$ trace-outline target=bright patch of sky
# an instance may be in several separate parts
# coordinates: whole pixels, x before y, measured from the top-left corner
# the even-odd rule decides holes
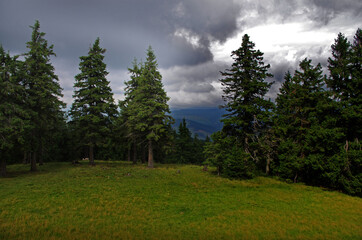
[[[280,53],[283,52],[283,57],[288,61],[295,61],[295,55],[299,49],[303,49],[304,46],[319,45],[323,46],[324,45],[330,46],[336,34],[324,30],[317,31],[308,28],[308,25],[313,23],[305,24],[307,23],[294,22],[296,23],[276,24],[261,25],[246,30],[239,33],[234,37],[222,44],[217,42],[213,43],[211,48],[214,55],[214,59],[218,61],[231,61],[230,55],[232,51],[240,47],[242,36],[247,33],[251,37],[251,41],[255,43],[255,49],[258,49],[266,54]]]

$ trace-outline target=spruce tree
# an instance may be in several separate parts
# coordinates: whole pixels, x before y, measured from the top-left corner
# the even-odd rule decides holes
[[[27,91],[27,96],[26,101],[28,104],[27,108],[30,118],[27,134],[27,149],[32,153],[31,170],[36,171],[36,159],[38,158],[40,163],[42,163],[44,150],[46,147],[46,135],[51,134],[55,122],[59,121],[59,116],[63,116],[62,109],[65,105],[59,98],[63,96],[61,92],[62,90],[59,84],[58,77],[54,72],[54,68],[50,62],[50,57],[55,56],[53,49],[53,45],[48,46],[47,40],[44,39],[45,33],[40,32],[40,25],[38,20],[31,28],[33,29],[31,41],[27,42],[27,47],[30,51],[25,54],[25,61],[26,71],[24,85]]]
[[[234,62],[230,68],[221,73],[224,78],[220,80],[223,87],[223,98],[226,103],[225,103],[224,107],[228,112],[222,121],[224,124],[224,130],[228,131],[231,135],[241,136],[245,139],[249,135],[254,134],[255,124],[268,122],[270,114],[269,111],[273,106],[271,102],[265,99],[265,95],[269,90],[272,84],[265,81],[267,77],[272,77],[273,75],[267,72],[271,65],[265,65],[263,61],[263,53],[258,50],[254,50],[255,44],[251,42],[249,37],[246,33],[243,37],[242,43],[240,48],[232,52],[232,55]]]
[[[140,86],[141,76],[143,69],[143,63],[138,63],[136,59],[134,59],[132,68],[128,68],[130,76],[130,80],[125,82],[126,87],[125,90],[125,99],[119,102],[119,105],[121,113],[119,118],[117,120],[117,124],[119,129],[124,132],[124,135],[128,141],[128,158],[129,162],[132,158],[133,164],[137,164],[137,151],[138,147],[141,143],[140,137],[142,137],[142,133],[138,132],[134,127],[129,119],[132,114],[132,106],[137,106],[137,104],[133,103],[134,98],[138,88]]]
[[[176,138],[176,154],[179,163],[189,163],[193,162],[193,157],[195,154],[193,147],[193,141],[191,132],[187,127],[186,121],[187,120],[183,119],[179,126]]]
[[[0,44],[0,176],[6,176],[6,161],[14,147],[23,141],[23,133],[26,116],[24,98],[25,100],[25,89],[22,84],[24,71],[23,66],[24,66],[23,62],[17,60],[17,56],[12,57],[6,52]]]
[[[271,111],[273,104],[270,100],[266,100],[265,96],[273,83],[266,82],[266,78],[273,76],[268,71],[271,65],[265,65],[263,61],[263,53],[254,49],[255,45],[246,33],[243,37],[241,47],[231,53],[234,61],[230,68],[221,73],[223,77],[220,81],[223,87],[223,98],[226,103],[224,107],[228,113],[224,115],[222,121],[224,125],[222,130],[227,136],[231,136],[228,141],[234,140],[238,149],[237,152],[241,152],[239,160],[234,158],[234,154],[230,159],[234,163],[225,165],[230,166],[233,164],[245,165],[256,163],[260,160],[260,153],[259,143],[261,134],[267,129],[271,119]],[[241,167],[240,171],[247,171],[248,167]],[[240,176],[244,174],[238,174],[234,176]],[[250,175],[245,172],[245,176]],[[236,167],[234,170],[238,171]],[[230,171],[224,168],[224,170]]]
[[[362,87],[361,72],[362,64],[362,30],[358,29],[351,44],[340,32],[332,47],[332,57],[328,59],[330,75],[327,84],[334,96],[334,104],[338,106],[337,126],[342,129],[344,140],[340,145],[340,153],[335,155],[332,159],[335,164],[339,166],[339,171],[334,171],[334,174],[329,174],[331,180],[334,188],[335,186],[350,194],[361,195],[362,176],[361,175],[361,146],[360,141],[362,133],[361,127],[362,123],[362,95],[361,91]]]
[[[193,139],[192,143],[193,143],[192,149],[193,153],[192,155],[191,162],[193,164],[201,164],[205,161],[205,157],[203,151],[205,143],[206,140],[199,139],[199,137],[197,133],[195,133]]]
[[[328,58],[328,63],[329,63],[328,67],[330,72],[330,76],[327,80],[328,87],[332,90],[335,98],[343,101],[348,100],[350,95],[350,91],[349,87],[351,79],[350,63],[351,59],[351,44],[343,34],[339,32],[337,39],[335,39],[335,43],[331,46],[332,50],[332,57]]]
[[[355,141],[362,138],[362,84],[362,30],[358,29],[355,34],[351,49],[351,82],[349,83],[350,95],[348,102],[344,104],[346,111],[345,115],[347,119],[345,124],[348,126],[347,139]]]
[[[338,151],[338,146],[343,135],[336,125],[337,108],[331,99],[329,94],[325,89],[325,76],[323,76],[322,68],[320,64],[314,67],[309,59],[304,59],[300,64],[300,70],[296,70],[293,77],[287,72],[284,83],[277,98],[276,119],[274,128],[276,134],[279,139],[278,156],[276,171],[281,175],[287,178],[292,178],[295,183],[299,179],[311,183],[324,182],[325,186],[329,184],[328,174],[338,171],[328,160]]]
[[[274,162],[273,168],[275,173],[287,178],[295,178],[295,182],[298,176],[298,172],[302,169],[302,163],[298,157],[299,149],[296,140],[299,134],[296,130],[300,124],[296,115],[297,111],[296,101],[297,97],[297,93],[299,85],[295,82],[289,70],[284,77],[284,81],[280,89],[276,99],[276,108],[275,110],[276,116],[274,120],[274,132],[277,137],[279,146],[279,152],[277,161]]]
[[[113,122],[116,111],[116,107],[113,98],[113,94],[109,85],[110,83],[106,78],[108,73],[106,70],[106,64],[103,62],[105,50],[99,46],[100,41],[98,37],[90,49],[87,56],[80,57],[79,69],[81,72],[75,76],[75,82],[74,86],[75,90],[73,96],[74,100],[70,112],[71,119],[79,137],[80,145],[88,146],[89,150],[89,163],[94,166],[94,147],[106,144],[110,136]]]
[[[155,54],[150,46],[147,51],[147,58],[141,69],[137,87],[132,90],[132,101],[129,102],[128,107],[128,125],[132,133],[135,133],[147,141],[148,149],[148,167],[153,168],[154,162],[154,153],[153,153],[155,145],[169,134],[170,126],[172,120],[167,102],[169,100],[163,88],[162,77],[158,70],[158,66]]]
[[[362,57],[362,33],[361,29],[358,29],[354,37],[352,45],[343,34],[339,33],[337,38],[331,47],[333,56],[328,59],[329,64],[328,65],[330,76],[327,80],[327,85],[331,90],[340,109],[341,113],[341,117],[339,123],[345,132],[347,141],[353,141],[361,137],[362,132],[360,127],[362,123],[362,96],[361,92],[362,86],[361,73]]]

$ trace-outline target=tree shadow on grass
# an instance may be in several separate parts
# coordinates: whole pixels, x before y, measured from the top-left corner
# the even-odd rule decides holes
[[[26,176],[30,176],[46,174],[50,172],[57,172],[62,171],[71,167],[72,162],[51,162],[47,163],[44,163],[44,165],[38,166],[37,164],[37,170],[35,171],[31,171],[30,168],[30,164],[16,164],[8,165],[7,168],[6,176],[1,178],[14,178]]]
[[[89,167],[104,168],[102,169],[109,168],[121,168],[126,167],[139,166],[138,164],[133,166],[132,162],[120,161],[111,161],[95,160],[95,166],[89,165],[89,161],[85,160],[81,160],[74,164],[71,162],[47,162],[40,166],[37,166],[37,171],[30,171],[30,164],[13,164],[7,166],[7,173],[5,177],[0,177],[0,178],[15,178],[19,177],[28,176],[40,175],[49,173],[54,172],[59,172],[64,171],[75,168],[83,168],[85,169]]]

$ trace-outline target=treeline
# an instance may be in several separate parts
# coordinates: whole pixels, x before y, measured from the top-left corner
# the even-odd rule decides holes
[[[60,99],[63,95],[57,76],[49,58],[56,55],[53,51],[53,44],[49,46],[44,33],[40,31],[40,25],[37,20],[34,25],[31,39],[26,45],[29,51],[22,55],[25,60],[19,60],[20,56],[12,56],[0,46],[0,124],[0,147],[1,175],[6,176],[6,164],[22,162],[29,163],[32,171],[37,171],[37,164],[42,164],[49,161],[72,161],[76,164],[80,158],[89,158],[90,164],[94,165],[94,159],[115,160],[128,160],[134,163],[141,162],[148,162],[148,167],[153,167],[153,159],[156,158],[158,162],[181,163],[196,163],[201,164],[204,160],[203,149],[204,141],[192,136],[184,120],[177,130],[172,129],[173,120],[167,102],[169,100],[163,88],[162,79],[153,50],[149,46],[145,62],[138,62],[134,60],[132,68],[129,68],[130,80],[126,82],[125,99],[116,105],[110,84],[106,77],[108,73],[104,61],[104,54],[106,50],[100,47],[100,38],[96,40],[86,56],[81,56],[79,66],[80,73],[75,76],[73,102],[68,113],[64,111],[65,105]]]
[[[254,49],[254,43],[250,41],[249,36],[245,34],[240,48],[231,53],[234,61],[230,68],[222,72],[223,98],[225,102],[224,107],[227,111],[222,120],[224,124],[222,131],[212,134],[212,141],[206,145],[205,150],[207,157],[206,163],[216,166],[220,175],[232,178],[250,178],[263,172],[269,175],[278,176],[293,182],[299,182],[341,190],[349,194],[361,196],[362,182],[362,154],[360,141],[362,130],[362,81],[361,77],[362,47],[362,31],[358,29],[351,44],[341,32],[332,46],[332,55],[328,60],[329,77],[323,75],[321,64],[313,64],[309,58],[300,62],[298,70],[293,73],[287,72],[275,102],[264,99],[272,84],[265,80],[273,75],[268,72],[270,67],[263,62],[263,53]]]
[[[213,134],[210,139],[200,140],[197,136],[193,136],[183,120],[177,130],[172,129],[173,120],[167,103],[169,99],[164,89],[155,54],[150,46],[147,50],[145,62],[134,61],[129,69],[130,80],[126,82],[125,99],[115,104],[111,87],[106,77],[108,73],[104,61],[105,49],[100,47],[100,39],[96,40],[86,56],[80,57],[79,72],[75,77],[73,102],[68,113],[64,111],[65,105],[61,100],[62,91],[50,60],[54,56],[53,45],[49,46],[36,20],[30,41],[26,45],[29,51],[22,55],[24,60],[20,60],[18,56],[12,56],[0,46],[0,149],[1,175],[6,175],[6,164],[18,162],[29,163],[32,171],[37,171],[37,165],[49,161],[77,161],[82,158],[89,158],[90,164],[94,165],[94,159],[128,160],[134,163],[145,162],[152,168],[156,158],[157,162],[202,164],[216,166],[219,174],[231,178],[250,178],[262,174],[277,176],[293,182],[301,182],[341,190],[349,194],[361,196],[362,181],[361,162],[362,97],[361,62],[361,29],[357,30],[352,43],[340,32],[332,47],[332,55],[328,60],[329,77],[323,75],[321,64],[312,64],[311,59],[304,59],[294,73],[287,72],[275,102],[265,99],[266,95],[273,83],[265,81],[273,76],[269,71],[270,65],[264,63],[262,52],[254,49],[255,45],[246,34],[239,49],[232,52],[233,64],[223,72],[220,80],[223,87],[224,107],[227,113],[222,117],[223,129]]]

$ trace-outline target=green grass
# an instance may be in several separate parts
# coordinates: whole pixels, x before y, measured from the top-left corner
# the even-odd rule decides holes
[[[69,163],[49,163],[43,166],[35,173],[28,172],[29,166],[19,165],[8,166],[11,177],[0,179],[0,239],[362,239],[362,199],[301,184],[288,184],[274,179],[261,177],[246,181],[230,180],[218,177],[208,172],[203,172],[202,167],[187,165],[157,165],[153,170],[141,165],[134,166],[124,162],[98,162],[94,168],[85,163],[74,167]]]

